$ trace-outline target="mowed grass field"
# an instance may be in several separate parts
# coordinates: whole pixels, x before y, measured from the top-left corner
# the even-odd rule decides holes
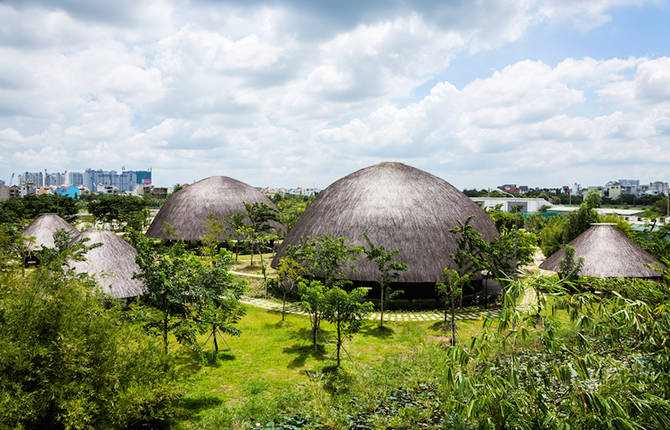
[[[318,349],[314,349],[311,340],[311,328],[308,316],[286,313],[286,320],[282,322],[281,313],[246,305],[246,313],[237,325],[241,332],[240,336],[225,336],[226,343],[219,341],[219,353],[216,362],[210,359],[212,348],[211,340],[205,335],[199,339],[206,356],[199,356],[173,342],[176,370],[185,389],[182,415],[178,421],[178,428],[246,428],[242,423],[266,423],[279,413],[286,414],[309,407],[318,408],[322,397],[331,395],[325,387],[323,370],[335,365],[336,340],[334,327],[325,320],[321,324]],[[403,363],[407,372],[420,371],[427,364],[413,362],[422,355],[416,351],[441,350],[449,344],[449,327],[441,321],[385,322],[384,328],[380,328],[378,321],[365,321],[361,331],[345,341],[340,375],[352,375],[349,384],[365,379],[352,376],[377,371],[384,362]],[[473,336],[479,336],[482,332],[483,319],[457,321],[457,339],[460,344],[468,344]],[[240,255],[232,270],[241,274],[261,275],[259,255],[254,256],[254,265],[250,267],[250,255]],[[235,275],[236,279],[247,282],[245,296],[264,297],[263,278]],[[276,272],[268,266],[273,255],[264,254],[267,278],[276,276]]]
[[[305,398],[305,394],[313,384],[313,379],[323,368],[334,364],[335,341],[333,327],[326,321],[322,322],[319,348],[315,351],[310,340],[310,323],[307,317],[299,315],[286,315],[286,321],[282,322],[280,313],[247,306],[246,314],[238,324],[241,333],[239,337],[226,336],[226,343],[218,342],[221,349],[216,362],[200,358],[190,351],[174,346],[177,351],[177,371],[183,380],[186,389],[184,405],[186,410],[181,422],[181,428],[194,428],[224,425],[230,419],[247,419],[252,417],[262,421],[263,411],[281,409],[281,405],[268,406],[267,402],[290,401],[300,403],[314,400]],[[425,343],[446,344],[445,328],[440,323],[426,322],[386,323],[382,330],[377,321],[364,324],[362,331],[344,343],[343,368],[358,372],[387,360],[400,359]],[[459,341],[464,342],[480,332],[482,320],[458,321]],[[211,339],[203,349],[211,352]],[[204,344],[208,336],[202,336],[200,340]]]

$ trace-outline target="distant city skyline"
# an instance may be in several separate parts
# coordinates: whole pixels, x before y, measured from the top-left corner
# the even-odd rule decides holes
[[[396,0],[353,2],[309,2],[302,0],[190,0],[102,1],[10,0],[0,2],[0,145],[0,178],[8,180],[12,172],[61,168],[79,172],[90,166],[110,171],[125,166],[144,169],[153,167],[157,184],[187,183],[213,175],[226,175],[257,186],[323,187],[356,170],[385,161],[399,161],[441,177],[459,188],[481,188],[509,182],[556,187],[577,182],[590,185],[624,174],[644,181],[667,180],[670,148],[670,0],[627,0],[565,1],[557,0],[412,2]]]
[[[598,183],[586,183],[578,181],[574,181],[570,183],[563,183],[559,185],[532,184],[510,181],[478,187],[476,186],[458,186],[452,182],[447,178],[442,177],[460,190],[469,189],[491,189],[492,191],[506,184],[510,184],[532,188],[554,188],[558,189],[567,186],[574,188],[577,184],[583,188],[603,186],[612,181],[623,181],[621,185],[632,185],[636,180],[638,185],[645,185],[651,183],[658,182],[669,183],[668,179],[664,178],[653,178],[646,180],[639,178],[628,177],[610,178],[603,179]],[[61,169],[54,171],[46,171],[50,175],[66,173],[66,179],[62,184],[70,184],[79,185],[84,184],[84,174],[87,170],[96,171],[114,171],[120,174],[124,170],[111,169],[107,170],[88,167],[80,171],[73,171],[66,169]],[[259,184],[248,182],[248,184],[258,188],[283,188],[287,189],[304,188],[308,189],[315,188],[321,190],[325,189],[329,184],[313,185],[309,184],[285,185],[280,183],[276,184]],[[200,178],[187,182],[157,182],[152,174],[157,173],[152,169],[150,177],[149,175],[150,184],[160,187],[171,187],[177,184],[189,184],[206,178]],[[20,176],[26,173],[33,173],[43,177],[44,171],[33,170],[15,174],[14,184],[18,184]],[[82,175],[80,179],[73,182],[72,175]],[[136,169],[125,169],[125,171],[132,172],[139,172],[144,170]],[[0,178],[6,185],[10,185],[8,179]],[[240,178],[233,178],[240,180]]]

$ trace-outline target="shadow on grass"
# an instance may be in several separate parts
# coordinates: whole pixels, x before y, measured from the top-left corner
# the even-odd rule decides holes
[[[293,323],[288,321],[288,320],[283,321],[279,318],[279,321],[275,322],[271,322],[263,323],[263,328],[267,330],[284,329],[288,329],[293,327],[294,325]],[[278,314],[281,319],[281,312],[280,310]]]
[[[348,392],[353,379],[351,374],[345,369],[334,364],[323,367],[324,382],[323,386],[326,391],[335,395],[342,394]]]
[[[207,351],[190,351],[182,353],[174,358],[175,367],[177,368],[180,373],[184,373],[188,375],[194,374],[201,370],[203,367],[216,368],[220,367],[222,361],[230,361],[236,358],[232,351],[225,349],[219,349],[218,353],[214,355],[211,350]]]
[[[303,340],[306,342],[312,342],[312,327],[300,327],[290,332],[290,335],[298,339]],[[334,335],[334,330],[329,330],[324,328],[320,328],[318,332],[318,338],[319,342],[328,342],[332,335]]]
[[[311,343],[304,343],[302,344],[295,344],[289,347],[283,348],[283,352],[290,354],[296,354],[296,357],[291,360],[287,366],[289,369],[293,369],[303,367],[308,357],[312,357],[316,360],[321,361],[325,360],[326,356],[325,347],[323,344],[318,344],[316,350]]]
[[[393,329],[389,327],[385,327],[375,326],[376,327],[364,329],[360,332],[365,336],[371,336],[382,339],[386,339],[391,337],[396,333]]]
[[[444,322],[446,321],[438,321],[431,325],[429,328],[438,332],[444,333],[445,332],[449,332],[451,329],[451,323],[450,321]],[[458,327],[458,325],[456,322],[456,327]]]
[[[178,419],[187,421],[194,420],[201,411],[217,407],[223,404],[223,401],[218,397],[214,395],[204,394],[200,394],[193,397],[184,397],[179,403],[178,409],[175,414]]]

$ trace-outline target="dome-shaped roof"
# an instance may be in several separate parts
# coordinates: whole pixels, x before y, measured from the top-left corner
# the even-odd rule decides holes
[[[583,276],[607,278],[613,277],[630,278],[657,278],[662,276],[659,272],[647,266],[661,265],[657,260],[638,245],[613,224],[594,224],[567,245],[574,248],[574,259],[578,261],[581,256],[585,261],[578,275]],[[565,257],[566,246],[548,257],[539,267],[542,269],[559,272],[560,261]]]
[[[90,246],[97,243],[103,244],[88,251],[85,255],[86,261],[69,261],[70,266],[78,273],[87,273],[95,278],[103,292],[116,299],[140,296],[143,291],[143,285],[141,281],[133,278],[133,274],[140,271],[139,267],[136,262],[136,249],[110,230],[85,230],[72,243],[87,238],[86,245]]]
[[[243,202],[252,203],[262,203],[275,208],[273,203],[263,194],[253,187],[240,181],[224,176],[213,176],[186,186],[171,196],[157,214],[146,233],[148,237],[170,239],[199,240],[210,233],[206,226],[210,213],[218,217],[224,224],[224,230],[229,224],[228,215],[240,212],[247,213]],[[170,225],[176,237],[168,235],[166,223]],[[224,232],[219,240],[231,235]],[[273,225],[279,228],[279,223]]]
[[[471,224],[488,242],[498,235],[494,224],[482,209],[449,183],[424,171],[400,163],[384,162],[355,172],[333,183],[319,194],[300,217],[285,239],[272,263],[275,268],[287,244],[296,245],[302,237],[314,237],[327,234],[337,237],[346,237],[351,245],[366,245],[364,231],[375,246],[383,245],[388,251],[399,249],[394,261],[407,264],[408,270],[400,274],[399,282],[415,283],[443,281],[443,270],[447,267],[455,269],[456,265],[450,255],[458,250],[456,236],[448,231],[474,214]],[[378,277],[377,267],[362,255],[355,264],[357,271],[346,270],[347,279],[357,281],[376,281]]]
[[[71,238],[75,237],[80,233],[62,218],[53,212],[46,214],[42,214],[29,224],[23,232],[22,236],[29,238],[33,237],[35,241],[28,245],[31,250],[37,250],[42,247],[49,248],[54,248],[55,246],[53,235],[57,230],[64,230],[69,233]]]

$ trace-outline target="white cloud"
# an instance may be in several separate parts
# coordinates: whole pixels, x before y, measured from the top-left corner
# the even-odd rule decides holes
[[[316,2],[223,2],[173,1],[127,2],[113,7],[103,2],[49,2],[34,0],[0,3],[0,172],[47,168],[61,169],[147,167],[174,177],[173,182],[224,173],[259,185],[274,183],[323,185],[355,168],[387,158],[401,159],[429,169],[508,174],[526,168],[564,168],[574,161],[625,160],[620,151],[636,150],[658,161],[666,159],[658,152],[670,132],[667,101],[670,97],[669,58],[567,59],[553,67],[538,61],[517,61],[459,89],[447,81],[435,84],[427,97],[416,99],[417,89],[432,82],[460,56],[490,50],[520,39],[531,25],[569,21],[588,29],[607,21],[611,8],[640,1],[576,2],[569,8],[557,1],[426,2],[416,5],[401,1],[375,1],[353,6],[348,3],[334,7]],[[608,107],[596,116],[572,111],[596,102]]]
[[[522,172],[530,167],[547,169],[552,172],[578,165],[629,161],[632,167],[653,161],[655,172],[660,178],[664,173],[658,163],[670,163],[667,137],[669,118],[670,97],[659,97],[653,100],[646,97],[630,100],[626,110],[592,118],[569,115],[571,107],[588,102],[585,93],[590,89],[608,88],[613,84],[636,88],[650,81],[663,88],[667,58],[652,60],[641,59],[596,61],[588,58],[583,60],[567,60],[553,68],[539,62],[523,61],[509,66],[487,78],[475,80],[459,91],[448,83],[437,84],[424,100],[400,109],[385,105],[363,119],[356,119],[342,126],[325,130],[318,135],[325,143],[347,145],[349,150],[356,151],[354,142],[365,142],[366,150],[358,150],[362,155],[404,152],[404,159],[414,159],[411,150],[421,148],[415,155],[433,157],[435,161],[456,166],[451,160],[458,156],[469,169],[476,169],[476,158],[496,156],[496,164],[507,166],[508,171]],[[625,64],[617,69],[632,69],[634,76],[628,80],[611,72],[613,64]]]
[[[580,0],[550,0],[540,7],[539,16],[544,19],[555,21],[566,20],[571,22],[581,29],[585,31],[609,22],[612,18],[608,12],[612,9],[616,7],[628,5],[640,5],[654,1],[652,0],[590,0],[586,1]]]

